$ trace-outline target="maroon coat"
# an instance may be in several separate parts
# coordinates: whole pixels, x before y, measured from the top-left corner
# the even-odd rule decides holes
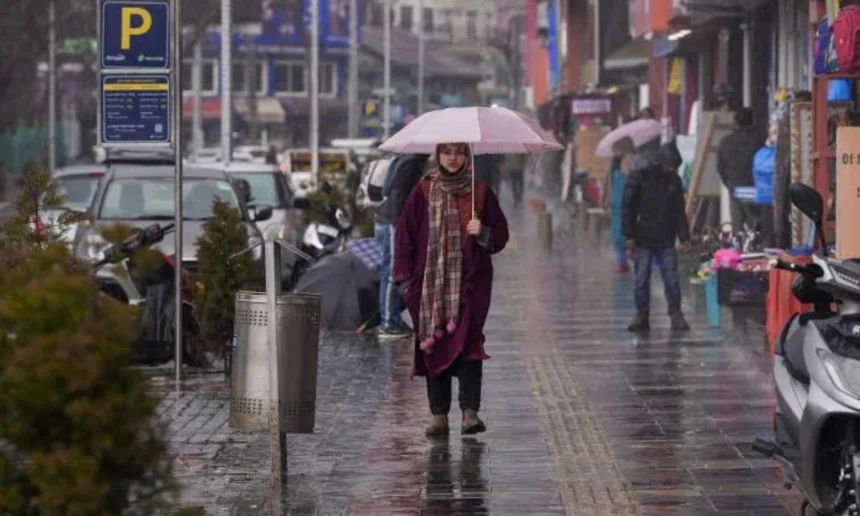
[[[471,218],[471,194],[461,195],[457,202],[463,227],[463,271],[460,320],[456,331],[450,335],[446,335],[436,342],[432,354],[427,354],[419,348],[419,341],[415,340],[415,358],[412,375],[425,376],[436,376],[443,372],[461,355],[467,360],[482,360],[490,358],[485,352],[483,329],[490,307],[493,273],[491,255],[503,250],[509,238],[508,224],[494,193],[483,182],[476,182],[476,199],[484,199],[476,208],[477,216],[488,230],[489,240],[486,248],[480,245],[476,238],[466,234],[465,226]],[[430,179],[425,179],[412,192],[407,200],[396,227],[394,238],[395,242],[393,276],[395,283],[411,282],[404,295],[404,301],[416,325],[418,320],[429,235],[429,208],[425,183]]]

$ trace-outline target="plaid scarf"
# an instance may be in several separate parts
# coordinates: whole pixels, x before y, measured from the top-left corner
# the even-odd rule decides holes
[[[421,349],[431,354],[435,341],[443,337],[446,330],[450,335],[456,330],[459,318],[462,276],[462,235],[460,215],[457,205],[457,196],[471,193],[471,176],[465,167],[462,171],[452,175],[443,174],[438,169],[430,172],[431,185],[428,202],[429,206],[429,233],[426,264],[424,271],[418,335]]]

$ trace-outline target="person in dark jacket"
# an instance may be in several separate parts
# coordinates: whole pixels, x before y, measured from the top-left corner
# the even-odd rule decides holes
[[[380,270],[380,296],[379,305],[381,324],[377,334],[380,339],[399,339],[408,337],[410,333],[400,316],[403,309],[402,302],[391,279],[391,265],[394,261],[394,252],[393,247],[395,227],[408,197],[424,175],[424,169],[428,159],[428,155],[409,154],[398,157],[391,169],[391,176],[387,179],[384,193],[386,197],[376,215],[375,235],[383,250],[383,258]]]
[[[475,170],[475,180],[484,182],[490,186],[494,193],[498,195],[500,183],[502,161],[504,160],[504,156],[488,154],[474,156]]]
[[[674,142],[662,146],[657,153],[653,164],[643,169],[632,172],[625,185],[622,206],[622,233],[628,248],[633,251],[635,272],[635,302],[637,314],[629,326],[631,332],[646,331],[650,329],[649,317],[650,307],[650,278],[653,262],[658,266],[663,282],[673,331],[687,331],[689,327],[682,314],[677,254],[675,249],[676,241],[680,241],[683,249],[688,247],[689,235],[682,182],[676,171],[683,161]]]
[[[764,137],[753,125],[753,111],[748,108],[743,108],[735,112],[736,130],[722,139],[717,150],[717,169],[723,183],[729,190],[731,198],[731,221],[735,229],[743,229],[745,223],[749,227],[755,226],[756,218],[751,206],[746,205],[734,196],[734,189],[738,187],[748,187],[754,185],[753,174],[753,162],[755,154],[764,144]]]

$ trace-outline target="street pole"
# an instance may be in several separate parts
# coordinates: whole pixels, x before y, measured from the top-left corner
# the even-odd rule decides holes
[[[424,113],[424,91],[425,69],[425,44],[424,19],[423,0],[418,0],[418,27],[419,31],[418,40],[418,81],[417,104],[417,112],[419,116]]]
[[[311,161],[312,174],[319,185],[319,31],[319,0],[311,0],[310,6],[311,10],[311,62],[310,85],[311,104],[310,108],[310,133]]]
[[[221,85],[221,153],[223,163],[228,164],[232,159],[232,82],[231,78],[232,64],[232,0],[221,0],[221,61],[220,65]]]
[[[183,96],[181,78],[182,57],[181,44],[182,25],[181,8],[181,2],[174,2],[173,35],[172,42],[173,48],[172,71],[174,112],[172,125],[175,167],[174,189],[175,217],[175,323],[174,330],[175,352],[175,388],[177,393],[181,391],[183,347],[183,301],[182,297],[183,271],[183,173],[182,118]]]
[[[48,130],[49,158],[48,162],[50,172],[53,173],[56,168],[56,153],[57,155],[56,132],[56,84],[57,80],[56,75],[56,15],[55,0],[51,0],[49,7],[49,50],[48,77],[49,83]]]
[[[391,53],[391,0],[384,0],[385,15],[384,18],[384,92],[383,115],[383,137],[386,141],[390,136],[391,116]]]
[[[359,80],[358,71],[358,0],[350,0],[350,49],[349,72],[348,97],[348,134],[349,138],[357,138],[358,134],[358,120],[359,116],[358,111],[358,84]]]
[[[752,33],[751,35],[752,28],[750,20],[745,20],[741,27],[743,34],[743,97],[743,107],[752,107]]]
[[[199,40],[194,45],[193,51],[192,76],[193,99],[192,100],[192,147],[195,152],[200,151],[203,147],[202,113],[202,44]]]

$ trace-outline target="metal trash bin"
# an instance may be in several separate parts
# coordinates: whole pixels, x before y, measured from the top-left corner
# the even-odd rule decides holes
[[[313,431],[315,419],[317,372],[321,299],[319,295],[290,293],[279,296],[277,305],[278,337],[278,352],[279,396],[278,418],[281,431],[287,433],[309,433]],[[273,399],[269,384],[268,323],[265,293],[242,291],[236,294],[230,421],[231,428],[250,431],[263,431],[268,429]]]

